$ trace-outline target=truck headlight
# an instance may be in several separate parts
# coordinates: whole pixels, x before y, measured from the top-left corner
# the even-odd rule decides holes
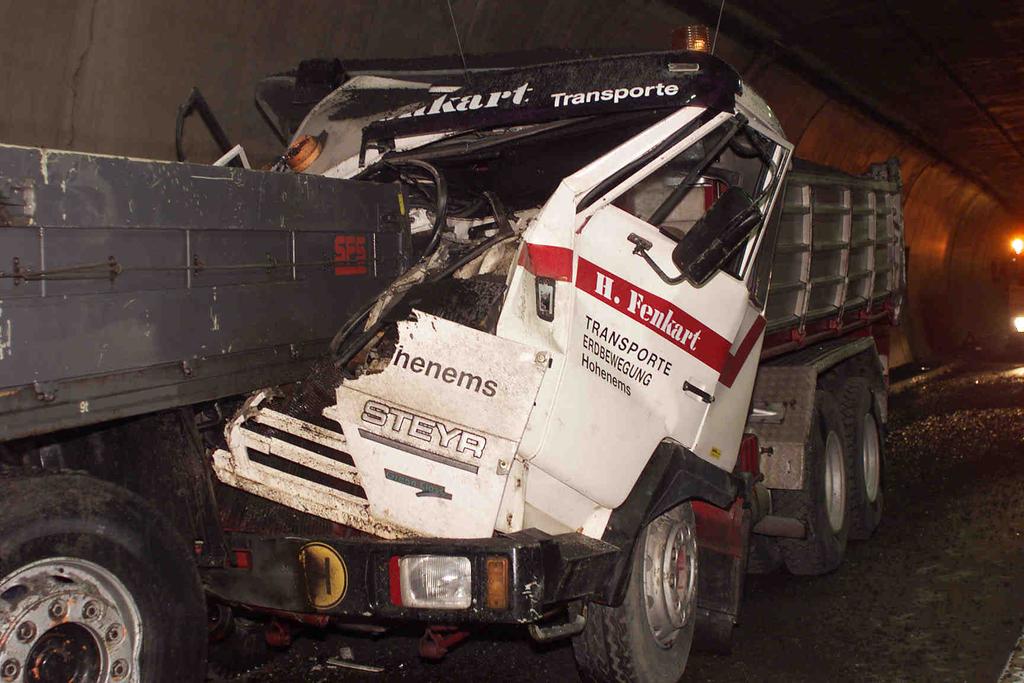
[[[412,555],[399,558],[400,592],[402,606],[432,609],[464,609],[470,607],[472,602],[471,577],[471,564],[469,558],[437,555]]]

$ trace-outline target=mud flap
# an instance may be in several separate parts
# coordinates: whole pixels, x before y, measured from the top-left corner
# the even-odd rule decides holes
[[[743,498],[737,498],[728,510],[723,510],[707,503],[696,501],[692,503],[696,519],[699,563],[698,582],[698,605],[693,646],[699,650],[721,654],[731,653],[733,627],[738,619],[746,570],[746,557],[750,528],[750,511],[743,509]]]

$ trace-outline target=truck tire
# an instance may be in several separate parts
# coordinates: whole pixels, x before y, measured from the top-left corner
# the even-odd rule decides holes
[[[818,390],[816,394],[814,415],[806,449],[804,487],[801,491],[773,490],[773,513],[802,520],[807,528],[807,536],[803,539],[779,538],[778,545],[787,569],[795,575],[816,575],[831,572],[841,564],[846,548],[850,521],[846,502],[850,485],[850,477],[844,452],[846,443],[840,411],[836,401],[829,392]]]
[[[884,450],[881,424],[867,379],[856,377],[847,381],[843,389],[841,408],[847,444],[847,460],[851,474],[847,509],[850,517],[850,538],[858,540],[869,539],[879,524],[883,510],[882,480],[884,468]]]
[[[634,548],[629,582],[623,603],[617,607],[592,604],[587,607],[587,623],[584,631],[573,639],[573,651],[583,681],[608,682],[669,683],[677,681],[684,672],[693,638],[696,615],[697,563],[696,526],[690,503],[684,503],[658,517],[643,531]],[[665,570],[675,566],[675,574]]]
[[[207,634],[204,596],[188,545],[155,508],[134,494],[109,483],[83,475],[63,474],[0,478],[0,644],[0,672],[5,680],[98,682],[200,681],[204,678]]]

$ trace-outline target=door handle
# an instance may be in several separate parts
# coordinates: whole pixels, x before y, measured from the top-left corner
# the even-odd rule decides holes
[[[700,388],[692,384],[688,381],[684,381],[683,391],[692,393],[700,398],[704,402],[709,404],[715,401],[715,397],[714,396]]]

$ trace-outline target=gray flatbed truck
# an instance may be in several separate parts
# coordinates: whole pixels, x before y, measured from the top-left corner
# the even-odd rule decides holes
[[[221,421],[224,400],[262,387],[299,380],[325,352],[340,323],[381,292],[408,264],[410,243],[401,186],[227,167],[139,160],[0,145],[0,527],[0,668],[1,680],[31,680],[29,662],[36,662],[42,680],[80,680],[73,675],[102,672],[102,677],[81,680],[157,680],[138,671],[161,672],[167,680],[189,680],[201,670],[206,644],[206,608],[196,569],[225,565],[227,552],[201,432]],[[30,583],[47,598],[28,608],[18,589]],[[67,662],[63,656],[73,644],[82,655]]]

